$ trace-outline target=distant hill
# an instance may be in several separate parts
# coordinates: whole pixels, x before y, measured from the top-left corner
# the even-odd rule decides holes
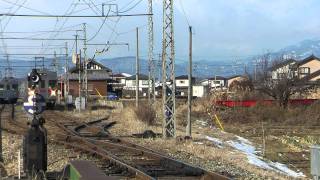
[[[218,60],[202,59],[194,60],[193,65],[193,72],[194,76],[202,78],[205,77],[213,77],[214,75],[229,76],[244,73],[245,65],[248,72],[252,72],[254,66],[252,62],[253,58],[247,59],[242,59],[238,65],[235,62],[223,60],[224,59]],[[298,60],[302,59],[312,54],[320,57],[320,40],[305,40],[294,45],[288,46],[277,51],[271,53],[271,57],[282,56],[294,58]],[[112,69],[114,73],[120,73],[122,72],[131,74],[135,73],[135,56],[124,56],[126,57],[106,58],[102,59],[98,59],[97,61],[108,67]],[[35,65],[34,61],[28,61],[16,59],[10,59],[11,65],[14,70],[14,74],[18,77],[25,77],[30,70]],[[177,57],[175,67],[177,76],[187,74],[188,63],[188,59],[178,59]],[[146,74],[148,73],[148,63],[147,59],[141,58],[140,61],[140,67],[141,73]],[[44,62],[43,62],[37,62],[37,66],[42,66],[43,63],[45,67],[53,68],[52,63],[53,58],[46,58]],[[161,67],[161,63],[158,59],[155,63],[156,65],[156,75],[157,79],[160,75]],[[60,62],[59,73],[65,72],[64,71],[63,67],[65,63],[64,57],[58,60],[59,64]],[[0,65],[0,69],[2,77],[4,75],[6,64],[3,60]],[[69,65],[72,66],[71,58],[69,58]],[[259,58],[259,55],[255,56]]]
[[[284,55],[288,57],[294,58],[298,60],[305,58],[313,54],[320,57],[320,40],[305,40],[298,43],[284,48],[272,54],[277,55]]]

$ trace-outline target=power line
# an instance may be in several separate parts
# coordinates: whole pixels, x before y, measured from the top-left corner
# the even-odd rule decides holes
[[[64,15],[67,15],[69,11],[70,10],[71,10],[69,15],[72,14],[75,9],[77,5],[74,5],[72,10],[71,11],[72,6],[75,1],[75,0],[72,1],[72,2],[67,9]],[[69,19],[67,18],[65,19],[64,20],[61,25],[58,29],[61,30],[67,21]],[[49,36],[50,38],[57,37],[59,33],[54,33],[56,34],[51,34],[53,35]],[[57,30],[58,23],[58,19],[55,24],[53,29],[56,30]],[[45,49],[40,50],[40,52],[44,52],[48,49],[45,48]],[[51,44],[49,43],[51,42],[47,42],[47,45]]]
[[[9,53],[5,53],[7,54],[2,54],[3,55],[13,55],[14,56],[19,55],[23,55],[24,56],[25,55],[27,56],[32,55],[30,56],[39,55],[66,55],[64,54],[54,54],[50,53],[52,54],[48,53],[44,54],[45,53],[11,53],[13,54]],[[1,53],[0,55],[1,56]]]
[[[51,30],[53,31],[47,30],[49,31],[17,31],[5,32],[1,32],[4,34],[24,34],[39,33],[45,33],[60,32],[72,32],[76,30],[71,30],[71,29],[69,30],[57,31]]]
[[[97,32],[90,38],[87,40],[88,42],[94,39],[98,34],[101,30],[107,19],[108,18],[106,17],[105,17]],[[109,9],[107,13],[107,16],[109,15],[110,11],[110,6]]]
[[[141,0],[138,1],[138,2],[131,7],[123,11],[119,11],[118,13],[125,13],[132,10],[133,9],[143,1]]]
[[[0,16],[19,17],[27,17],[44,18],[94,18],[105,17],[109,18],[116,17],[126,17],[143,16],[149,16],[154,14],[143,13],[139,13],[137,14],[126,14],[110,15],[106,16],[92,15],[49,15],[31,14],[0,14]]]
[[[39,10],[24,6],[24,4],[21,4],[23,5],[16,3],[18,2],[14,3],[7,0],[0,0],[9,4],[11,4],[17,6],[19,6],[29,10],[43,14],[50,14],[46,12],[44,12]]]
[[[15,40],[38,40],[42,41],[44,40],[48,40],[52,41],[53,40],[64,40],[62,41],[75,40],[71,38],[36,38],[20,37],[0,37],[0,39]],[[78,40],[85,40],[80,38],[79,38]]]
[[[189,27],[191,26],[187,15],[186,14],[185,9],[184,11],[184,7],[181,0],[179,0],[179,2],[181,6],[182,10],[186,20]]]

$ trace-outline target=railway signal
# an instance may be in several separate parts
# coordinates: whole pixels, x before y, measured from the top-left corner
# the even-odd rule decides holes
[[[45,107],[45,101],[44,97],[37,93],[37,84],[41,81],[41,75],[34,68],[28,76],[28,80],[32,83],[28,93],[29,96],[27,102],[24,103],[24,107],[27,113],[34,115],[31,123],[29,129],[25,135],[23,141],[23,150],[24,150],[23,154],[24,158],[23,168],[30,178],[34,172],[45,172],[47,169],[47,138],[46,134],[47,134],[46,130],[43,125],[45,120],[39,115],[44,111]]]

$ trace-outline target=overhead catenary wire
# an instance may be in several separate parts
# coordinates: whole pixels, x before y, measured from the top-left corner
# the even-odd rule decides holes
[[[74,0],[72,2],[67,9],[64,14],[65,15],[67,15],[70,10],[71,15],[75,9],[77,5],[73,5],[73,3],[76,1]],[[57,29],[58,23],[58,22],[57,20],[54,26],[54,30],[60,30],[63,28],[68,19],[67,17],[65,20],[64,18],[64,20],[59,28]],[[53,35],[49,36],[50,38],[57,37],[57,35],[60,33],[54,33],[56,34],[51,34]],[[47,49],[41,49],[40,52],[46,52]],[[51,43],[49,42],[48,42],[47,45]]]
[[[179,0],[180,5],[185,18],[187,23],[189,27],[191,26],[190,23],[189,19],[186,13],[183,5],[182,0]]]
[[[0,0],[2,1],[9,4],[17,6],[21,6],[21,7],[29,10],[35,12],[43,14],[51,14],[43,11],[41,11],[37,9],[31,8],[26,6],[25,7],[23,3],[22,5],[17,3],[16,1],[16,3],[6,0]]]
[[[8,20],[4,26],[3,23],[2,23],[5,17],[1,19],[0,23],[0,27],[1,31],[0,36],[1,37],[3,36],[2,32],[4,32],[7,26],[11,20],[12,17],[9,17]],[[2,44],[4,47],[3,49],[6,54],[7,51],[6,47],[5,49],[6,44],[4,40],[1,40]],[[21,4],[20,6],[12,13],[16,13],[21,7]],[[9,12],[9,14],[15,5],[13,5],[8,12]],[[25,4],[27,0],[25,0],[22,5],[23,5]],[[20,0],[17,0],[16,3],[19,1]]]
[[[126,14],[110,15],[106,16],[98,15],[50,15],[32,14],[0,14],[0,16],[18,17],[23,17],[40,18],[92,18],[105,17],[109,18],[122,17],[127,17],[144,16],[149,16],[154,14],[142,13],[137,13],[135,14]]]
[[[98,35],[101,30],[107,19],[108,18],[106,17],[105,17],[97,32],[90,38],[87,40],[88,42],[92,40]],[[107,16],[109,15],[110,11],[110,6],[109,9],[107,13]]]
[[[131,7],[127,9],[122,11],[118,11],[118,13],[125,13],[130,11],[139,5],[142,1],[143,0],[138,0],[138,2],[137,2]],[[132,2],[133,2],[133,1],[132,0]],[[120,10],[121,10],[121,9],[120,8]]]

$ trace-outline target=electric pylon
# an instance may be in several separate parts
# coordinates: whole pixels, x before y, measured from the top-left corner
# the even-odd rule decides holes
[[[149,15],[148,18],[148,38],[149,42],[148,57],[148,68],[149,72],[148,79],[148,99],[149,103],[155,101],[155,67],[153,53],[154,46],[154,42],[153,23],[153,15]],[[148,0],[148,14],[153,14],[152,0]],[[151,101],[151,94],[153,97],[153,101]],[[152,81],[151,85],[150,87],[150,83]]]
[[[175,62],[174,55],[175,57],[174,44],[174,38],[173,15],[173,0],[163,0],[163,28],[162,51],[162,82],[163,112],[164,117],[163,122],[163,138],[172,137],[176,137],[176,122],[175,101],[175,86],[176,82],[175,81]]]

